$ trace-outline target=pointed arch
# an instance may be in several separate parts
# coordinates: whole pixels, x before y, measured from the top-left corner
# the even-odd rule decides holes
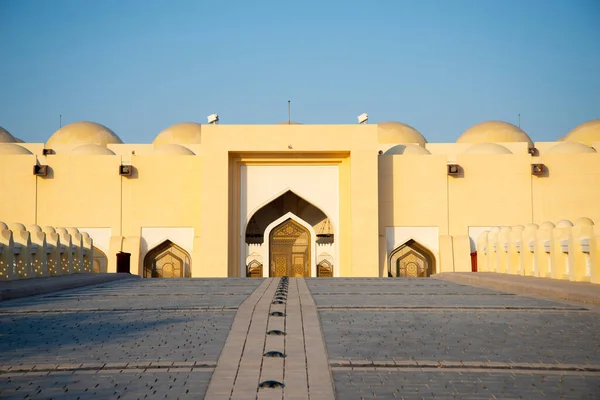
[[[320,277],[333,277],[333,265],[326,259],[322,259],[317,266],[317,276]]]
[[[434,254],[427,248],[411,238],[397,247],[391,252],[389,257],[388,272],[388,277],[428,277],[435,273],[436,269]]]
[[[144,258],[144,267],[143,278],[187,278],[191,277],[191,259],[189,253],[179,246],[169,240],[166,240],[161,243],[149,251]]]
[[[92,272],[95,273],[107,273],[108,259],[105,253],[96,247],[94,245],[93,249]]]
[[[333,223],[329,215],[325,212],[323,207],[316,202],[310,199],[306,196],[300,194],[289,186],[267,199],[260,203],[249,212],[243,225],[247,227],[250,221],[255,215],[257,212],[277,199],[283,196],[288,192],[294,195],[308,203],[312,205],[319,210]]]
[[[270,240],[272,230],[280,225],[290,218],[303,227],[309,232],[310,236],[309,244],[310,254],[309,258],[310,276],[316,276],[316,266],[314,254],[316,254],[316,243],[315,239],[316,235],[312,226],[291,212],[289,212],[277,219],[267,226],[264,233],[265,237],[265,249],[264,258],[265,262],[264,265],[270,267],[271,263]],[[268,277],[269,269],[271,268],[263,268],[264,273],[264,277]]]
[[[264,238],[262,234],[266,225],[271,221],[283,215],[287,212],[292,212],[310,224],[316,229],[322,226],[326,228],[332,239],[335,231],[335,227],[331,218],[324,212],[322,207],[315,203],[288,187],[282,191],[261,203],[248,214],[244,223],[242,234],[246,239],[246,244],[255,243],[263,243]],[[296,199],[296,209],[289,209],[289,199]]]

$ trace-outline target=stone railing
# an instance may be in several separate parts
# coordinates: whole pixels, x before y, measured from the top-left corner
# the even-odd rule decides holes
[[[19,223],[7,224],[0,222],[0,281],[12,280],[61,275],[84,272],[92,272],[93,252],[93,242],[87,233],[81,233],[75,228],[56,228],[48,226],[42,227],[35,225],[25,226]]]
[[[477,240],[477,271],[504,273],[585,282],[600,283],[600,226],[595,226],[593,221],[588,218],[579,218],[574,224],[567,220],[562,220],[554,224],[550,222],[544,222],[539,225],[531,224],[525,226],[499,227],[483,232]]]

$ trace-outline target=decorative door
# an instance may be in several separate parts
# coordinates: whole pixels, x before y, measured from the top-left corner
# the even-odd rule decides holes
[[[288,276],[293,277],[306,277],[310,276],[310,232],[304,227],[292,219],[288,219],[273,229],[270,234],[270,268],[269,275],[272,277]]]

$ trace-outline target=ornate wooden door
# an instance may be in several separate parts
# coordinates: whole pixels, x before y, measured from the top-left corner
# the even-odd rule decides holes
[[[269,275],[273,277],[289,276],[292,277],[306,277],[310,276],[310,232],[304,227],[291,219],[289,219],[273,229],[270,234],[270,268]]]
[[[147,254],[144,261],[144,277],[151,278],[179,278],[190,277],[190,259],[188,254],[178,246],[167,240]]]

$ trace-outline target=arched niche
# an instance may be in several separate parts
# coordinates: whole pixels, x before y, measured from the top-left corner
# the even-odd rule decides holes
[[[249,218],[244,232],[245,244],[261,244],[265,242],[265,229],[272,221],[277,220],[288,213],[292,213],[300,219],[311,225],[316,234],[315,240],[320,244],[333,243],[334,237],[334,228],[331,220],[320,208],[288,189],[284,192],[266,203],[252,213]]]
[[[189,254],[183,249],[169,240],[166,240],[149,251],[144,258],[144,267],[143,278],[187,278],[191,277],[191,259]]]
[[[272,236],[271,233],[277,228],[282,226],[286,221],[291,220],[307,231],[309,235],[308,243],[309,249],[308,247],[309,254],[308,258],[309,264],[309,269],[310,273],[306,276],[316,276],[316,265],[315,261],[316,247],[316,242],[315,240],[316,234],[312,226],[292,213],[288,212],[267,226],[264,233],[265,237],[264,252],[265,268],[263,268],[264,273],[264,277],[269,277],[272,259],[271,254],[271,240]]]
[[[408,241],[402,244],[392,251],[389,258],[389,262],[388,277],[428,277],[434,273],[436,269],[435,262],[435,257],[431,251],[413,239],[409,239]]]
[[[93,249],[92,272],[95,273],[107,273],[108,259],[105,253],[96,247],[94,245]]]

